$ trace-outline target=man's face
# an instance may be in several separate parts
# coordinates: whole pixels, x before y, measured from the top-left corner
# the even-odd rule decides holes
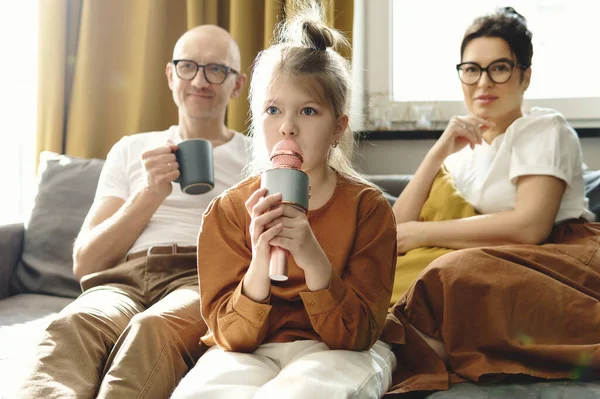
[[[172,91],[174,101],[179,109],[180,118],[201,119],[217,119],[223,121],[227,105],[230,98],[237,97],[241,88],[238,75],[232,72],[229,73],[222,84],[215,84],[207,81],[202,66],[198,71],[195,77],[191,80],[183,80],[177,75],[174,64],[170,62],[167,66],[167,74],[169,85]],[[224,36],[201,33],[186,38],[175,48],[173,60],[188,60],[200,65],[217,64],[236,69],[232,49],[233,43]]]

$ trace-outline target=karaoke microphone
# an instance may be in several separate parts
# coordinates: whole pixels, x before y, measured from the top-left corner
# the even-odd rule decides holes
[[[271,167],[262,174],[261,181],[261,186],[267,188],[267,195],[280,192],[282,196],[281,204],[292,206],[306,213],[308,211],[309,191],[309,178],[307,174],[300,170],[303,162],[303,158],[302,151],[298,144],[292,139],[285,139],[278,142],[274,147],[270,157]],[[279,281],[286,281],[288,278],[288,269],[287,264],[288,252],[284,249],[279,247],[273,246],[271,250],[271,255],[269,269],[269,276],[272,280]]]

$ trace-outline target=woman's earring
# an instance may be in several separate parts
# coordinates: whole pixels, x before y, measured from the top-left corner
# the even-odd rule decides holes
[[[332,144],[332,148],[336,148],[338,145],[339,141],[337,140]]]

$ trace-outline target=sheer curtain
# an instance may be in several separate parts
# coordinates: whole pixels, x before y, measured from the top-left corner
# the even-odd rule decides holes
[[[37,80],[38,4],[37,0],[1,1],[0,4],[0,117],[0,140],[2,147],[0,154],[0,225],[24,220],[25,215],[29,208],[34,182],[37,87]]]

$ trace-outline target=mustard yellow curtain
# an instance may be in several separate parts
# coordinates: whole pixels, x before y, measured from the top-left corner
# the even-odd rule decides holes
[[[325,7],[327,20],[330,26],[332,26],[345,34],[349,41],[350,45],[352,45],[352,32],[354,16],[354,0],[322,0]],[[351,48],[340,49],[341,54],[345,56],[346,58],[351,59]]]
[[[274,25],[284,18],[286,1],[280,0],[59,0],[52,1],[38,0],[40,19],[40,35],[37,151],[49,150],[87,158],[92,157],[104,158],[114,143],[124,136],[145,131],[162,130],[177,123],[177,112],[164,73],[166,63],[171,59],[173,46],[180,35],[190,28],[202,24],[215,24],[227,28],[240,45],[242,68],[247,74],[257,53],[271,43]],[[353,13],[353,0],[322,0],[326,8],[328,21],[351,37]],[[227,115],[227,126],[240,131],[246,131],[248,124],[247,88],[238,99],[231,101]]]

